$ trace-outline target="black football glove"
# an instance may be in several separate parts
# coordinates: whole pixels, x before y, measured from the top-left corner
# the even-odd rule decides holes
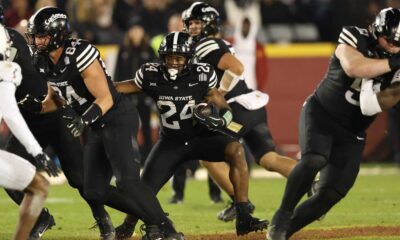
[[[83,132],[87,125],[83,120],[81,116],[76,113],[73,109],[65,109],[65,111],[63,113],[62,118],[66,120],[67,124],[67,128],[70,129],[71,134],[75,137],[79,137]]]
[[[400,54],[395,54],[391,56],[388,59],[390,69],[393,71],[400,69]]]
[[[219,116],[219,111],[217,107],[212,103],[208,104],[202,103],[197,105],[194,109],[194,111],[193,116],[196,122],[204,126],[213,131],[221,129],[221,128],[226,126],[226,122],[225,119]],[[205,108],[212,108],[206,111],[202,110]]]
[[[52,176],[54,177],[58,176],[58,173],[59,171],[55,163],[44,153],[41,153],[36,156],[35,155],[36,164],[37,168],[41,170],[45,170],[50,177]]]
[[[18,105],[22,108],[30,112],[35,113],[40,113],[42,109],[42,101],[35,97],[29,94],[27,94],[22,100],[18,102]]]

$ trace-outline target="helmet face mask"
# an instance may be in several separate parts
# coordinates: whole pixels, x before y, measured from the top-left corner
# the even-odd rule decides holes
[[[185,29],[185,31],[198,38],[202,38],[219,33],[220,29],[220,16],[217,10],[209,5],[205,3],[201,2],[194,2],[191,6],[182,13],[182,17]],[[199,20],[203,22],[201,31],[198,35],[192,34],[194,33],[189,32],[190,24],[194,20]]]
[[[66,39],[70,36],[71,32],[68,17],[66,13],[60,9],[52,7],[45,7],[40,9],[29,19],[28,26],[26,34],[28,41],[29,46],[31,47],[34,52],[47,53],[57,49],[63,46]]]
[[[164,74],[171,80],[176,80],[177,77],[182,75],[186,73],[190,68],[191,64],[191,60],[193,56],[192,39],[188,33],[180,32],[172,32],[167,35],[163,40],[158,51],[161,62],[163,66]]]

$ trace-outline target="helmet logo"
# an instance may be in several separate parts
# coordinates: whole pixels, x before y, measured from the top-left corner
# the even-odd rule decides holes
[[[49,24],[55,21],[56,20],[61,18],[62,19],[67,19],[67,16],[66,15],[61,13],[56,13],[58,14],[52,14],[51,17],[45,20],[45,24]]]
[[[219,15],[218,11],[214,8],[210,6],[206,7],[201,8],[201,10],[203,13],[210,12],[214,12],[218,17]]]

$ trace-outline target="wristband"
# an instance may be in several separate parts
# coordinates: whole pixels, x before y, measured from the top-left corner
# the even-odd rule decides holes
[[[91,124],[96,121],[96,120],[102,116],[102,111],[98,104],[94,103],[83,113],[82,118],[83,122],[87,125]]]
[[[220,116],[222,116],[222,118],[223,118],[225,122],[225,126],[229,125],[231,122],[233,118],[232,112],[228,109],[221,109],[220,112]]]
[[[392,71],[395,70],[399,69],[400,67],[400,57],[399,55],[395,55],[388,58],[388,60],[389,66]]]

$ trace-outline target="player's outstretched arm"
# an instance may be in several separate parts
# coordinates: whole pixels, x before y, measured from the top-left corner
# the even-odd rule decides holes
[[[48,93],[43,101],[42,101],[34,96],[29,94],[26,95],[23,99],[18,102],[18,105],[22,108],[30,112],[40,114],[52,112],[63,106],[65,103],[65,101],[63,101],[59,98],[57,96],[54,92],[54,91],[49,85],[48,89]]]
[[[226,94],[235,87],[244,71],[244,67],[240,60],[230,53],[225,53],[221,58],[218,63],[218,69],[225,70],[225,72],[221,79],[219,91],[224,95]]]
[[[372,116],[381,112],[389,109],[395,106],[400,100],[400,81],[395,82],[385,89],[377,93],[374,92],[373,85],[373,80],[369,79],[363,79],[362,82],[360,94],[360,107],[362,114],[368,116]]]
[[[354,78],[373,78],[396,69],[400,68],[400,58],[395,56],[389,59],[376,59],[364,57],[358,50],[348,45],[344,44],[339,44],[335,51],[335,55],[340,61],[341,65],[348,76]]]
[[[382,109],[383,110],[387,110],[391,108],[400,102],[400,82],[396,82],[392,84],[389,87],[382,91],[378,93],[377,94],[379,103]]]
[[[141,90],[136,84],[133,79],[129,79],[131,80],[127,80],[119,82],[114,82],[114,85],[117,91],[121,93],[128,94],[140,92]]]
[[[46,113],[55,111],[65,105],[65,101],[61,100],[56,94],[51,86],[48,86],[48,93],[46,97],[42,102],[42,107],[40,113]]]

